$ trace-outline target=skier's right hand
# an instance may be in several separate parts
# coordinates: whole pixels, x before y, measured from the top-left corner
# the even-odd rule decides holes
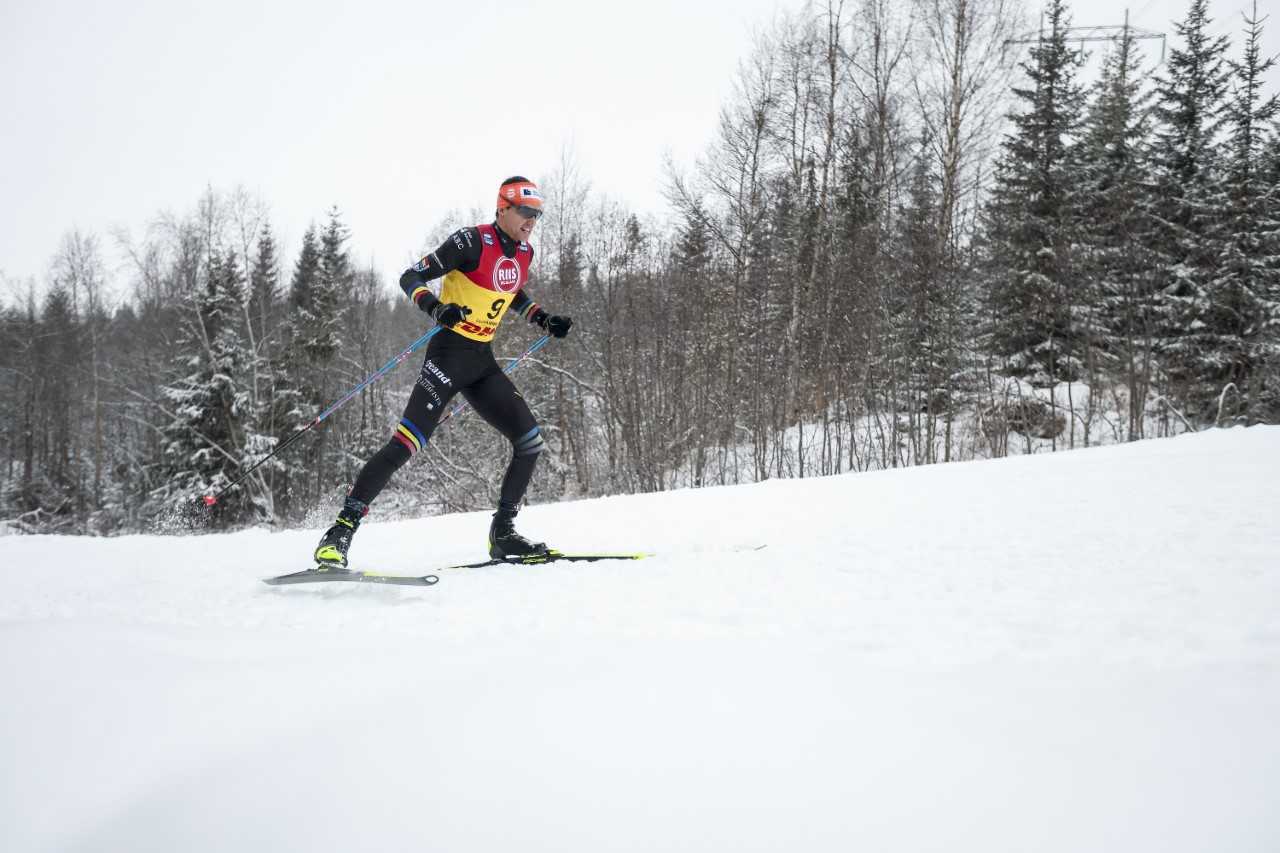
[[[432,308],[430,313],[441,326],[451,327],[465,318],[471,312],[470,308],[452,303],[439,303]]]

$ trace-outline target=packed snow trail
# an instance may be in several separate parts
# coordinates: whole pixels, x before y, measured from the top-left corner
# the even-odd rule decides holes
[[[350,584],[268,588],[261,578],[303,568],[319,531],[124,538],[8,537],[0,603],[0,850],[690,850],[1277,851],[1280,843],[1274,792],[1280,785],[1280,598],[1280,428],[1257,427],[1049,455],[528,507],[521,528],[563,549],[653,552],[644,561],[447,571],[431,589]],[[482,557],[488,515],[479,513],[363,526],[350,554],[355,568],[422,573]]]

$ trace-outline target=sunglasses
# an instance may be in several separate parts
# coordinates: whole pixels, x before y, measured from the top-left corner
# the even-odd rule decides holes
[[[544,210],[527,205],[508,205],[514,207],[515,211],[521,216],[526,219],[532,219],[536,220],[543,215]]]

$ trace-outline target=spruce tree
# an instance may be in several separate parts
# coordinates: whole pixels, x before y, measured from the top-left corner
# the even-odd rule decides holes
[[[269,418],[277,442],[284,442],[309,423],[324,405],[323,372],[327,365],[318,363],[314,357],[317,329],[323,334],[323,322],[316,312],[317,288],[321,275],[320,242],[316,227],[313,223],[305,231],[290,281],[286,315],[282,322],[282,344],[274,365],[275,391],[272,397]],[[295,507],[305,504],[310,496],[305,485],[314,479],[310,476],[316,468],[311,454],[293,454],[286,458],[279,458],[280,470],[273,474],[277,512],[286,516],[295,515]]]
[[[284,414],[295,400],[285,374],[278,362],[278,356],[286,347],[280,336],[284,296],[281,285],[277,244],[269,222],[265,222],[258,237],[255,255],[249,277],[249,288],[246,312],[253,345],[253,399],[254,421],[257,428],[252,441],[245,449],[245,465],[251,466],[269,455],[278,444],[283,427],[288,421]],[[277,515],[275,496],[278,475],[285,463],[276,457],[260,467],[259,475],[264,485],[262,491],[263,514],[274,520]]]
[[[313,224],[305,232],[290,282],[286,315],[283,321],[282,341],[275,372],[281,380],[275,400],[277,412],[273,420],[283,431],[282,438],[307,423],[314,414],[319,395],[315,387],[315,370],[308,351],[312,331],[318,324],[314,309],[316,284],[319,278],[320,254],[316,230]]]
[[[320,240],[314,224],[304,233],[303,242],[290,284],[289,338],[292,358],[299,362],[295,367],[301,367],[305,361],[307,368],[304,373],[314,386],[317,370],[329,362],[337,350],[335,332],[338,322],[336,301],[332,299],[329,290],[330,279],[326,276]]]
[[[256,254],[250,276],[250,293],[249,302],[255,342],[264,342],[273,330],[278,313],[277,309],[280,298],[280,278],[276,243],[269,223],[265,223],[257,241]]]
[[[922,138],[909,191],[909,203],[899,219],[899,289],[888,305],[888,320],[892,336],[905,356],[910,398],[909,415],[913,422],[923,421],[924,429],[912,429],[912,435],[924,443],[915,447],[914,460],[918,462],[935,462],[933,438],[935,423],[934,417],[945,409],[957,357],[948,321],[950,315],[942,249],[938,239],[939,182],[928,154],[930,141]]]
[[[1279,227],[1274,183],[1268,180],[1265,157],[1269,125],[1280,111],[1280,98],[1263,95],[1264,76],[1275,64],[1275,58],[1262,58],[1260,46],[1262,30],[1254,5],[1253,17],[1247,17],[1243,61],[1228,60],[1231,71],[1231,94],[1226,107],[1227,150],[1225,184],[1227,219],[1217,274],[1211,285],[1211,303],[1204,319],[1206,345],[1212,348],[1213,358],[1205,367],[1205,376],[1216,385],[1234,384],[1237,392],[1232,399],[1242,402],[1240,414],[1251,420],[1275,419],[1275,388],[1264,392],[1265,365],[1276,362],[1277,350],[1272,329],[1280,319],[1280,271],[1273,239]]]
[[[18,491],[9,498],[20,514],[30,514],[22,528],[35,532],[71,532],[76,522],[77,484],[81,478],[77,457],[76,406],[83,393],[79,383],[82,371],[78,341],[80,330],[72,296],[65,284],[55,279],[43,298],[38,313],[34,308],[34,295],[26,319],[27,345],[18,369],[29,378],[27,393],[21,402],[22,414],[21,426],[23,466]]]
[[[318,358],[331,359],[342,345],[342,310],[349,304],[355,276],[352,263],[345,245],[349,237],[348,230],[342,222],[340,214],[336,207],[330,210],[329,219],[321,236],[319,273],[312,310],[323,323],[327,338],[317,334],[317,348],[314,353]]]
[[[1045,386],[1080,375],[1082,336],[1074,324],[1073,305],[1082,300],[1072,289],[1078,276],[1073,250],[1078,222],[1080,172],[1073,143],[1082,118],[1083,94],[1075,79],[1082,62],[1081,52],[1068,47],[1065,36],[1069,21],[1063,0],[1051,0],[1041,41],[1031,48],[1029,61],[1021,63],[1028,84],[1012,89],[1022,108],[1009,116],[1014,131],[1005,138],[988,213],[989,271],[987,300],[992,351],[1004,359],[1009,372]]]
[[[1186,18],[1174,26],[1183,43],[1169,51],[1165,72],[1156,83],[1156,127],[1150,152],[1154,188],[1147,211],[1157,226],[1153,247],[1158,253],[1162,280],[1159,299],[1161,365],[1169,383],[1169,395],[1179,402],[1188,416],[1205,421],[1212,420],[1215,399],[1221,389],[1222,370],[1217,350],[1218,332],[1209,325],[1219,319],[1214,305],[1213,280],[1217,277],[1224,236],[1221,131],[1230,73],[1226,63],[1227,36],[1211,37],[1207,0],[1193,0]]]
[[[290,312],[285,324],[285,343],[273,417],[279,440],[285,440],[332,401],[341,383],[334,373],[337,356],[343,344],[342,330],[354,273],[345,245],[348,236],[337,209],[333,209],[322,232],[313,225],[306,230],[290,284]],[[294,458],[278,478],[287,496],[280,506],[286,510],[298,501],[316,497],[329,486],[328,479],[332,471],[329,434],[342,422],[338,417],[318,432],[313,451],[304,458]],[[296,492],[300,484],[307,484],[301,492]]]
[[[51,485],[70,501],[74,500],[75,484],[78,479],[78,446],[75,429],[79,416],[79,406],[83,395],[79,337],[81,333],[73,294],[60,282],[55,281],[44,302],[41,319],[41,337],[37,349],[45,411],[49,421],[41,427],[46,433],[47,468]],[[71,507],[69,503],[60,500],[52,503],[68,511]]]
[[[1276,283],[1280,276],[1280,122],[1275,122],[1268,135],[1265,176],[1271,202],[1267,209],[1274,225],[1264,241],[1263,248],[1267,269],[1273,284],[1267,300],[1274,309],[1263,338],[1269,345],[1271,355],[1263,366],[1258,402],[1262,416],[1272,423],[1280,422],[1280,355],[1275,354],[1280,347],[1280,283]]]
[[[1127,436],[1131,441],[1144,435],[1144,411],[1154,368],[1155,277],[1151,271],[1156,262],[1148,246],[1152,238],[1153,223],[1145,213],[1145,195],[1150,182],[1144,151],[1150,137],[1149,96],[1144,94],[1141,65],[1132,33],[1127,28],[1105,59],[1097,92],[1087,114],[1081,159],[1084,167],[1081,238],[1087,250],[1085,270],[1095,298],[1096,315],[1090,325],[1098,330],[1098,350],[1104,363],[1100,367],[1124,377],[1128,398]]]
[[[580,233],[575,231],[564,246],[557,259],[557,282],[562,294],[574,297],[581,293],[583,288],[585,261]]]
[[[182,375],[162,389],[162,397],[172,418],[163,428],[165,481],[151,496],[153,504],[175,509],[190,505],[199,496],[222,488],[242,473],[246,451],[258,443],[246,379],[253,357],[246,344],[242,324],[245,283],[233,250],[224,254],[215,249],[209,253],[203,286],[188,298],[190,313],[182,331],[182,350],[187,354]],[[262,503],[251,495],[248,482],[232,489],[220,499],[214,511],[218,524],[236,524],[255,518]]]
[[[705,214],[696,206],[692,211],[686,213],[677,229],[675,244],[673,248],[673,258],[676,268],[681,271],[696,275],[709,263],[711,254],[711,235],[705,221]]]

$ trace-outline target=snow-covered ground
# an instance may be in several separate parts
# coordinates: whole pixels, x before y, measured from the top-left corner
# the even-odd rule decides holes
[[[1280,839],[1280,428],[1256,427],[1061,454],[530,507],[518,519],[521,530],[564,548],[653,551],[646,561],[444,572],[433,589],[352,585],[265,587],[259,578],[303,567],[319,531],[105,539],[8,536],[0,578],[0,850],[9,851],[844,851],[1278,851]],[[487,514],[365,525],[352,550],[357,566],[418,571],[481,557]]]

